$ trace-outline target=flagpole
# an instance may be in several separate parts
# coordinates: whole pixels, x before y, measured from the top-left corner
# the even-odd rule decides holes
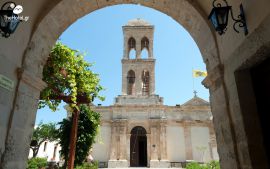
[[[193,75],[194,69],[192,67],[192,80],[193,86],[193,90],[192,93],[195,89],[194,88],[194,76]]]

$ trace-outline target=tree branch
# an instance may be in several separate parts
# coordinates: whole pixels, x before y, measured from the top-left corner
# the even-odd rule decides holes
[[[62,100],[67,103],[69,104],[74,102],[71,100],[71,96],[65,96],[59,95],[57,96],[50,96],[49,99],[52,100]],[[80,104],[86,104],[91,103],[90,99],[89,99],[85,96],[77,96],[77,103]],[[40,98],[41,100],[43,99],[41,98]]]

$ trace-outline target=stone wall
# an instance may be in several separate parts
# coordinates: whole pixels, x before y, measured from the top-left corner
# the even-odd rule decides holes
[[[251,67],[263,61],[259,58],[269,57],[269,20],[270,12],[268,9],[270,5],[270,0],[251,1],[245,0],[232,0],[228,2],[233,8],[235,14],[239,14],[238,5],[243,3],[249,30],[248,36],[244,36],[243,33],[238,34],[233,31],[231,21],[225,35],[221,36],[214,32],[208,21],[207,17],[211,10],[212,6],[211,2],[207,1],[175,0],[109,0],[88,1],[60,0],[48,2],[44,0],[34,1],[26,1],[22,0],[17,2],[22,4],[24,8],[23,15],[30,15],[30,20],[26,23],[21,23],[15,33],[8,39],[0,38],[0,73],[13,80],[15,87],[11,92],[1,88],[0,91],[0,102],[1,118],[0,129],[1,133],[0,140],[0,148],[1,168],[8,169],[18,169],[25,168],[26,161],[29,149],[30,138],[32,133],[39,92],[43,87],[40,85],[43,66],[53,45],[57,39],[65,29],[79,18],[91,12],[108,6],[125,3],[138,4],[144,5],[163,12],[174,19],[186,29],[194,39],[199,47],[207,67],[208,75],[204,84],[210,88],[210,97],[219,154],[221,165],[223,169],[250,169],[256,167],[253,166],[249,151],[252,149],[248,144],[248,135],[252,135],[252,131],[247,128],[248,124],[242,116],[248,116],[245,110],[240,107],[241,98],[239,96],[234,72],[244,66]],[[24,72],[23,74],[17,74],[18,68]],[[252,161],[256,163],[256,158]],[[256,145],[263,146],[260,143]]]
[[[93,110],[100,112],[102,116],[101,129],[100,135],[104,143],[98,143],[94,145],[93,154],[94,158],[99,161],[108,163],[108,166],[113,168],[118,167],[128,167],[130,164],[130,146],[131,130],[138,125],[146,129],[147,135],[147,163],[149,167],[169,167],[171,162],[184,162],[188,160],[202,161],[207,162],[214,158],[214,153],[217,160],[216,142],[211,116],[210,107],[207,105],[208,103],[196,97],[182,106],[149,105],[116,105],[104,107],[102,106],[92,107]],[[108,160],[106,154],[111,154]],[[202,103],[197,103],[199,99]],[[196,106],[193,104],[199,104]]]

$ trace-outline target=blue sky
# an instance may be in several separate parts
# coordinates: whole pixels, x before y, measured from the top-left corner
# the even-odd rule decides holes
[[[169,105],[182,104],[193,97],[193,83],[195,91],[198,91],[198,96],[209,101],[209,92],[201,85],[202,77],[192,79],[192,69],[206,70],[201,54],[195,42],[187,31],[178,23],[170,17],[156,10],[138,5],[118,5],[101,9],[91,13],[78,20],[67,29],[59,38],[61,42],[70,47],[86,53],[85,59],[89,62],[94,63],[92,70],[100,75],[101,80],[101,84],[106,90],[101,93],[107,99],[103,102],[96,100],[95,104],[109,105],[113,104],[113,98],[121,93],[121,60],[123,56],[123,37],[122,26],[126,24],[130,20],[136,18],[142,18],[155,26],[154,41],[154,56],[156,59],[156,93],[164,98],[164,104]],[[43,123],[60,121],[67,115],[61,104],[58,112],[52,112],[47,108],[39,110],[37,114],[36,123],[43,121]]]

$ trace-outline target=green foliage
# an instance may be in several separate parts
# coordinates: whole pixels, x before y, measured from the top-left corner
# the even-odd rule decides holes
[[[192,163],[188,163],[186,167],[186,169],[202,169],[202,167],[199,163],[195,162],[190,162]]]
[[[96,112],[90,110],[89,106],[85,105],[80,105],[80,110],[78,124],[77,140],[76,147],[75,166],[80,165],[81,165],[86,158],[91,147],[95,141],[95,138],[97,134],[100,121],[100,114]],[[67,119],[65,119],[59,123],[60,125],[59,132],[60,144],[62,148],[60,152],[63,157],[64,157],[66,163],[68,160],[70,132],[72,124],[72,119],[71,117]]]
[[[76,166],[75,169],[98,169],[98,162],[96,161],[92,163],[84,163],[81,165]]]
[[[40,146],[43,142],[47,140],[49,141],[53,141],[57,140],[58,136],[58,130],[56,128],[56,124],[54,123],[43,124],[42,121],[34,130],[33,134],[32,139],[33,140],[37,141],[37,145],[33,146],[31,146],[31,148],[33,151],[33,157],[36,157],[37,154]]]
[[[46,158],[31,158],[33,159],[29,159],[27,165],[27,169],[38,169],[45,168],[47,164],[47,162]]]
[[[55,111],[63,99],[63,96],[69,96],[72,102],[70,106],[77,109],[77,97],[82,96],[86,97],[90,102],[94,100],[95,96],[102,100],[105,99],[97,94],[103,89],[99,83],[100,80],[97,74],[95,74],[89,69],[92,65],[84,60],[84,55],[83,54],[64,45],[59,42],[57,42],[51,51],[49,57],[45,66],[43,70],[43,80],[49,85],[42,91],[40,95],[39,108],[43,108],[47,105],[51,110]]]
[[[204,164],[200,164],[196,162],[188,163],[186,167],[186,169],[220,169],[220,166],[218,161],[211,161],[211,162]]]
[[[213,161],[215,160],[212,161],[208,163],[207,164],[208,169],[220,169],[220,165],[218,161]]]

